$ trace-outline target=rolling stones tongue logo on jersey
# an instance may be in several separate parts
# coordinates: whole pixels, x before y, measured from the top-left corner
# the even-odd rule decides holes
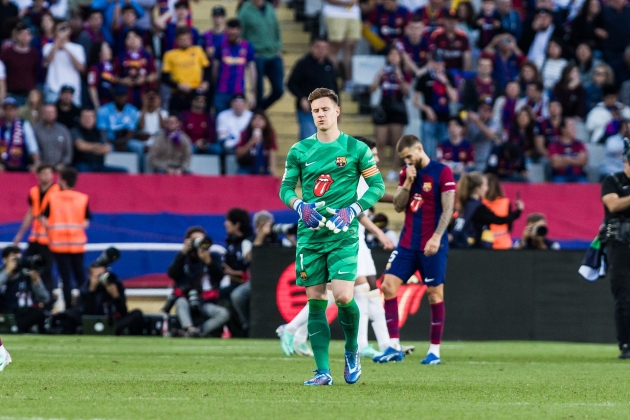
[[[320,197],[324,195],[330,188],[333,182],[334,182],[330,174],[321,174],[317,179],[315,183],[313,191],[315,196]]]
[[[419,210],[423,203],[422,195],[419,193],[415,193],[417,194],[414,194],[413,198],[410,204],[410,207],[413,213],[417,212]]]

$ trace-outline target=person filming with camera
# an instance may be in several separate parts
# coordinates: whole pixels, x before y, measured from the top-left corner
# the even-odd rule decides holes
[[[527,217],[526,222],[521,239],[515,241],[513,248],[516,249],[527,249],[550,250],[559,250],[561,245],[557,242],[547,238],[548,229],[547,222],[545,215],[541,213],[530,213]]]
[[[144,324],[143,313],[139,310],[128,311],[124,287],[115,274],[108,266],[118,260],[120,253],[116,248],[111,247],[105,250],[98,259],[91,263],[88,268],[88,274],[89,280],[81,287],[81,301],[83,305],[83,315],[102,316],[107,316],[110,322],[115,323],[115,335],[141,335]]]
[[[622,157],[624,167],[622,171],[608,175],[602,183],[601,192],[601,198],[605,212],[605,219],[603,228],[600,232],[600,238],[605,246],[608,264],[608,272],[615,303],[614,312],[618,344],[621,352],[618,358],[623,359],[630,359],[630,144],[627,138],[623,140],[625,145]]]
[[[31,332],[32,327],[37,326],[40,333],[44,332],[45,317],[43,306],[50,301],[50,295],[40,276],[40,271],[44,269],[46,265],[44,258],[40,255],[23,258],[20,249],[14,246],[7,246],[2,253],[2,265],[0,269],[0,296],[4,314],[14,314],[19,333]]]
[[[167,274],[175,282],[173,297],[164,309],[168,314],[171,304],[175,306],[178,319],[183,330],[183,335],[189,337],[210,336],[217,333],[229,321],[230,315],[228,310],[218,304],[220,283],[224,274],[221,255],[211,251],[212,241],[204,229],[198,226],[193,226],[186,231],[184,245],[169,267]],[[198,319],[205,319],[202,323],[194,322]],[[201,328],[197,327],[201,324]]]

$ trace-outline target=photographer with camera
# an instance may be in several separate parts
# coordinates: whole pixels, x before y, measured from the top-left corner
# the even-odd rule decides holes
[[[45,316],[43,306],[50,301],[50,295],[38,273],[45,268],[46,263],[40,254],[25,258],[21,258],[22,254],[19,248],[14,246],[7,246],[2,253],[2,267],[0,267],[0,296],[2,296],[2,306],[4,314],[14,314],[19,333],[29,332],[33,326],[37,326],[40,333],[44,332]]]
[[[528,215],[521,239],[515,241],[513,248],[518,249],[560,250],[560,245],[558,242],[551,240],[546,237],[548,230],[546,218],[544,214],[540,213],[532,213]]]
[[[266,245],[271,245],[287,247],[296,247],[297,224],[286,224],[274,223],[274,216],[265,209],[254,214],[253,220],[255,232],[254,241],[250,244],[254,247]],[[239,317],[243,331],[247,331],[249,327],[249,306],[251,294],[251,281],[246,281],[232,290],[230,294],[230,300],[234,309]],[[241,242],[241,249],[244,253],[249,246],[247,238]],[[240,217],[245,221],[245,216],[242,211],[230,216],[234,219]],[[243,264],[247,264],[252,255],[248,251],[244,256]],[[235,229],[231,225],[229,229]],[[238,262],[235,258],[233,261]]]
[[[221,255],[211,251],[212,241],[204,229],[198,226],[193,226],[186,231],[184,245],[169,267],[167,274],[175,283],[173,294],[164,309],[167,314],[173,305],[176,307],[176,313],[183,330],[183,335],[188,337],[209,336],[219,331],[229,321],[230,315],[228,310],[218,304],[220,283],[224,274]],[[205,318],[200,330],[194,320],[198,318]]]
[[[115,274],[110,270],[109,265],[113,263],[119,259],[120,253],[116,248],[110,247],[103,252],[100,257],[89,265],[88,270],[89,280],[81,287],[81,301],[83,305],[83,315],[108,316],[110,324],[115,322],[115,335],[142,335],[144,323],[143,313],[139,310],[128,312],[124,287]]]
[[[271,244],[280,245],[287,247],[295,247],[296,245],[297,224],[293,223],[289,223],[283,224],[279,223],[275,223],[274,216],[266,210],[262,210],[254,214],[253,220],[255,232],[253,246],[258,246]]]

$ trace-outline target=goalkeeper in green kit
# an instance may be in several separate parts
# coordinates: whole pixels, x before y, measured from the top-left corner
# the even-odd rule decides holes
[[[308,96],[317,130],[316,134],[293,145],[289,152],[279,195],[286,205],[297,211],[300,217],[296,255],[296,272],[297,284],[306,287],[309,308],[308,331],[317,368],[314,377],[303,384],[317,386],[333,384],[329,363],[330,330],[326,316],[327,298],[327,284],[331,282],[332,292],[338,308],[338,317],[345,335],[345,359],[344,380],[351,385],[360,379],[361,370],[357,339],[359,324],[359,311],[353,297],[354,281],[356,277],[358,246],[358,214],[371,207],[384,195],[385,189],[382,178],[370,149],[363,143],[339,131],[336,120],[340,114],[337,95],[331,90],[319,87]],[[357,197],[357,188],[360,176],[364,177],[370,189],[361,197]],[[295,189],[299,179],[302,187],[302,199],[298,198]]]

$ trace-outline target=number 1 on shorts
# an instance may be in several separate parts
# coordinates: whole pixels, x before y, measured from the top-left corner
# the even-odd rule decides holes
[[[301,270],[304,271],[304,261],[303,254],[299,254],[300,258]]]

